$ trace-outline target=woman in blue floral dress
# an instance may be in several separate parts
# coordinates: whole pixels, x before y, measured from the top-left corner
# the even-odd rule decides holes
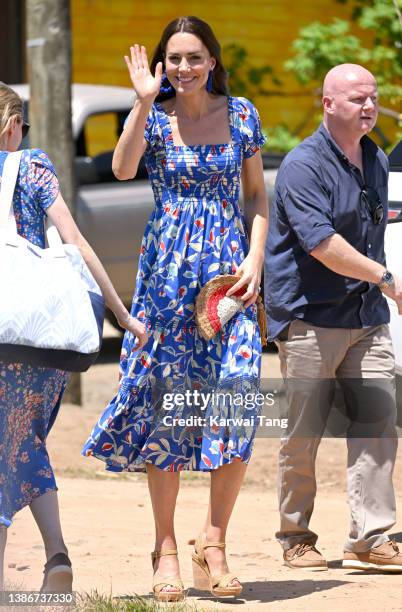
[[[0,362],[0,591],[3,587],[3,568],[7,531],[17,511],[28,505],[37,523],[43,538],[47,560],[42,590],[71,590],[72,572],[60,525],[56,483],[46,448],[46,439],[56,417],[68,378],[67,372],[50,368],[36,367],[23,363]],[[13,201],[14,214],[19,234],[40,248],[45,246],[44,220],[47,215],[57,227],[63,239],[78,246],[102,290],[106,300],[122,325],[138,336],[140,345],[146,341],[146,335],[144,325],[131,317],[118,297],[98,259],[79,232],[59,192],[59,186],[54,167],[46,153],[38,149],[23,150]],[[22,101],[13,89],[0,82],[0,177],[9,151],[16,151],[20,146],[23,134],[30,127],[23,122],[23,113]]]
[[[252,402],[239,408],[212,397],[211,392],[237,392],[243,397],[259,388],[261,341],[256,318],[256,310],[267,225],[267,202],[260,150],[264,142],[256,109],[248,100],[229,96],[218,43],[208,24],[194,17],[176,19],[165,29],[149,70],[146,49],[135,44],[126,60],[137,98],[114,154],[113,169],[119,179],[133,178],[143,153],[154,194],[155,207],[146,229],[142,245],[132,313],[147,325],[149,340],[140,351],[129,333],[124,334],[120,366],[121,377],[118,393],[105,410],[84,447],[84,453],[104,460],[108,470],[147,470],[156,528],[155,550],[153,556],[155,596],[161,600],[179,600],[184,595],[179,573],[173,519],[181,469],[211,471],[210,507],[201,537],[197,540],[193,560],[215,595],[239,595],[242,587],[234,574],[229,574],[224,551],[226,528],[251,454],[257,411]],[[194,304],[201,287],[217,275],[237,273],[241,279],[228,294],[245,287],[244,308],[210,342],[203,339],[195,325]],[[245,204],[245,216],[238,203],[241,179]]]

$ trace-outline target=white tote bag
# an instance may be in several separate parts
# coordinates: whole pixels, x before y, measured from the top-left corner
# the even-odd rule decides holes
[[[0,361],[28,363],[37,366],[56,368],[68,371],[85,371],[96,360],[101,347],[104,310],[104,302],[102,294],[85,263],[76,245],[64,245],[55,226],[49,226],[46,232],[48,248],[42,249],[18,235],[13,209],[13,197],[22,151],[9,153],[4,163],[0,194]]]

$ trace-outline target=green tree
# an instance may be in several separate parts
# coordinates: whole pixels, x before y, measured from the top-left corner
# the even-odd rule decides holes
[[[262,96],[266,97],[280,95],[288,96],[293,94],[284,92],[281,88],[282,83],[276,74],[272,66],[267,64],[257,67],[252,62],[249,57],[248,51],[243,47],[235,43],[230,45],[225,46],[223,50],[224,62],[229,74],[230,88],[232,94],[236,96],[244,96],[255,102],[255,97]],[[295,147],[302,139],[291,133],[285,125],[278,125],[264,130],[264,133],[267,138],[267,144],[265,148],[271,152],[279,152],[288,151]],[[271,90],[266,87],[267,79],[273,87]],[[305,96],[311,96],[310,92],[301,92]]]
[[[224,59],[229,72],[231,90],[234,95],[247,96],[252,100],[258,96],[308,97],[312,100],[311,108],[296,127],[291,132],[286,124],[267,129],[268,142],[266,148],[272,151],[287,152],[301,141],[300,135],[313,118],[317,124],[321,114],[320,109],[321,85],[325,74],[335,65],[346,62],[360,63],[368,67],[376,75],[381,99],[380,112],[393,118],[401,132],[396,134],[396,140],[402,138],[402,0],[334,0],[340,4],[350,4],[351,10],[350,21],[335,18],[329,23],[313,22],[301,29],[292,46],[295,56],[285,63],[285,68],[292,73],[302,87],[297,91],[284,90],[280,81],[272,66],[266,65],[259,67],[253,66],[246,49],[235,44],[224,47]],[[358,34],[363,32],[371,34],[370,44],[365,46]],[[383,147],[390,144],[379,129]],[[351,33],[351,23],[355,23],[355,33]],[[266,86],[267,78],[271,86]]]
[[[245,48],[235,43],[223,47],[224,63],[228,71],[230,82],[230,87],[233,95],[240,96],[246,96],[252,100],[257,96],[272,94],[263,87],[267,76],[274,85],[278,86],[282,85],[275,72],[272,66],[267,64],[257,67],[251,62],[248,52]]]
[[[316,21],[301,29],[298,37],[293,43],[294,57],[285,63],[285,68],[293,73],[296,79],[304,86],[313,82],[321,83],[327,71],[336,64],[348,62],[361,63],[369,68],[377,77],[381,99],[380,112],[395,119],[401,129],[402,125],[401,105],[402,101],[402,0],[354,0],[350,19],[356,22],[359,29],[368,31],[372,34],[371,45],[365,46],[360,38],[350,32],[350,22],[336,18],[326,24]],[[346,5],[349,0],[336,0]]]

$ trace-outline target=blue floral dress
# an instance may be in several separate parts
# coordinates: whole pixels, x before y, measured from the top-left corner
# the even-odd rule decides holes
[[[238,457],[246,463],[250,459],[258,411],[253,401],[243,401],[259,388],[261,342],[254,305],[234,316],[211,341],[204,340],[197,330],[194,318],[195,298],[207,281],[220,274],[235,273],[249,251],[243,213],[239,206],[240,177],[243,159],[253,156],[264,142],[257,110],[244,98],[227,97],[231,142],[219,145],[174,146],[169,117],[158,102],[153,105],[145,127],[146,150],[145,159],[155,199],[155,207],[147,226],[142,242],[132,315],[145,322],[150,334],[147,344],[138,351],[134,337],[127,331],[124,337],[120,363],[120,382],[118,392],[99,419],[84,447],[83,454],[96,457],[106,462],[106,469],[114,471],[143,471],[147,462],[167,471],[216,469]]]
[[[9,526],[15,513],[41,495],[49,491],[57,489],[54,476],[46,449],[46,437],[56,417],[68,376],[66,372],[54,369],[34,367],[20,363],[5,363],[0,361],[0,524]],[[46,154],[40,150],[25,150],[22,156],[13,203],[18,233],[34,244],[43,247],[45,243],[43,223],[46,209],[53,203],[59,192],[58,182],[53,165]],[[0,150],[0,176],[8,153]]]

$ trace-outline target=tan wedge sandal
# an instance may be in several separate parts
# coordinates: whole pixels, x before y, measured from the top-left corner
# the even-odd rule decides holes
[[[176,577],[154,577],[152,587],[155,599],[161,602],[172,602],[181,601],[184,597],[184,586],[182,580]],[[176,555],[178,554],[177,550],[166,550],[164,551],[154,551],[151,553],[152,565],[154,572],[155,561],[161,557],[169,555]],[[176,588],[173,590],[168,590],[164,591],[163,589],[168,586]]]
[[[200,536],[195,540],[190,540],[188,543],[194,545],[194,551],[192,555],[193,576],[194,588],[201,590],[209,590],[213,596],[220,597],[236,597],[240,595],[243,587],[240,585],[230,585],[231,581],[239,579],[234,574],[228,573],[212,576],[205,558],[204,549],[211,547],[215,547],[224,549],[226,545],[224,542],[209,542],[205,541],[205,536]]]

